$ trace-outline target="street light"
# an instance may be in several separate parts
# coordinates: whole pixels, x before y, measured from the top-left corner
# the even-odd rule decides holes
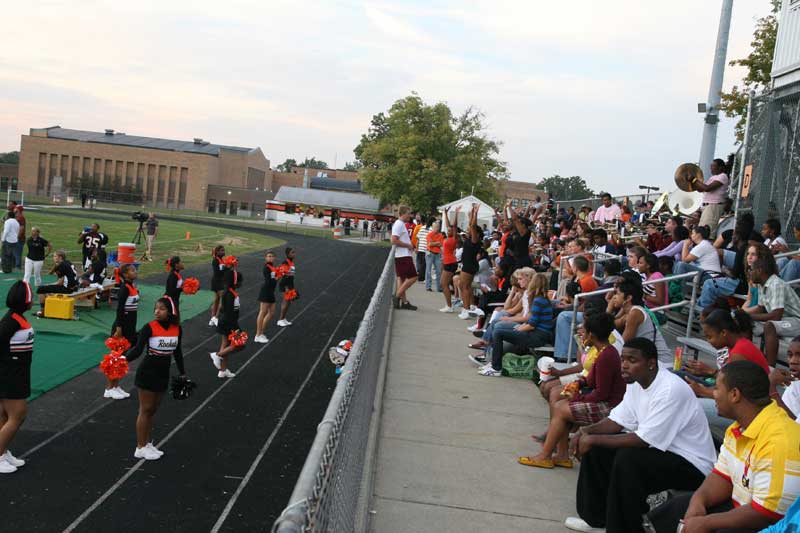
[[[639,185],[639,189],[641,190],[645,190],[647,191],[645,197],[645,202],[646,204],[649,200],[649,195],[651,191],[658,191],[661,189],[657,186],[641,185]]]

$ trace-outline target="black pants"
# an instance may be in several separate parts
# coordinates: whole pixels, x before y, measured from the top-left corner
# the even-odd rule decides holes
[[[426,273],[426,253],[417,251],[416,254],[416,267],[418,275],[418,281],[425,281]]]
[[[688,508],[693,493],[678,496],[669,500],[660,506],[648,513],[648,518],[655,529],[657,533],[673,533],[677,528],[679,522],[685,514]],[[721,513],[730,511],[734,508],[733,503],[729,501],[725,503],[707,510],[707,514]],[[714,533],[755,533],[760,530],[737,528],[716,529]]]
[[[593,527],[605,527],[608,533],[628,533],[643,532],[642,517],[649,509],[646,502],[648,496],[668,489],[685,490],[695,490],[701,485],[705,478],[701,472],[684,458],[670,452],[663,452],[654,448],[625,448],[615,449],[596,447],[582,458],[577,489],[577,510],[580,517]]]

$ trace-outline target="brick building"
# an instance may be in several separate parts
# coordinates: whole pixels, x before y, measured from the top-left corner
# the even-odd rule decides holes
[[[504,202],[510,200],[513,207],[523,207],[530,203],[534,202],[538,196],[543,200],[546,200],[547,196],[546,192],[537,188],[535,184],[528,182],[508,180],[500,180],[498,183],[500,194]]]
[[[260,149],[213,144],[198,138],[190,142],[129,135],[111,130],[96,132],[66,129],[57,126],[38,129],[32,128],[29,135],[22,135],[19,171],[19,188],[30,194],[75,201],[82,191],[94,193],[99,200],[117,201],[151,207],[189,209],[234,214],[244,211],[263,214],[265,202],[272,197],[272,175],[268,161]]]
[[[0,163],[0,192],[6,192],[9,188],[14,189],[18,189],[18,176],[19,164]]]

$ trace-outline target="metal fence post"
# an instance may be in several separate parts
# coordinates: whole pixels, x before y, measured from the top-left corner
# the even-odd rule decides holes
[[[692,323],[694,318],[695,308],[697,300],[697,296],[698,286],[700,282],[702,274],[702,271],[698,271],[693,278],[692,295],[690,301],[689,314],[688,314],[686,334],[687,337],[691,337],[692,327]]]
[[[742,151],[737,188],[737,192],[734,207],[734,215],[735,219],[738,219],[738,213],[743,186],[744,172],[746,164],[748,152],[748,137],[750,128],[751,118],[755,95],[755,91],[751,90],[749,95],[743,144]]]

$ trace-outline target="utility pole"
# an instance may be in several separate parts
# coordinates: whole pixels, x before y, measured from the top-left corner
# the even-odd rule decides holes
[[[707,102],[698,106],[698,112],[706,112],[699,161],[699,165],[705,175],[710,171],[710,164],[713,159],[716,145],[717,125],[719,121],[719,114],[720,94],[722,89],[733,4],[733,0],[723,0],[714,58]]]

